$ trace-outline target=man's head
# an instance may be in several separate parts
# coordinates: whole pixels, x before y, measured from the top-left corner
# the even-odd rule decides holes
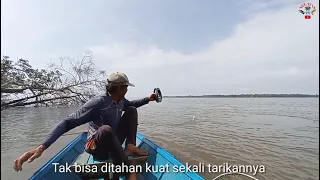
[[[128,78],[126,75],[126,74],[119,72],[113,72],[108,75],[108,79],[107,92],[108,93],[112,96],[116,97],[121,99],[124,98],[124,97],[127,92],[127,87],[130,86],[135,87],[134,85],[130,83]]]

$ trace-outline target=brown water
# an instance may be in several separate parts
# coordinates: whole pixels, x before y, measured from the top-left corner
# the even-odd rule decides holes
[[[161,104],[153,103],[139,108],[139,131],[175,155],[179,160],[193,164],[202,163],[216,165],[227,163],[231,165],[258,165],[265,167],[265,172],[259,172],[254,176],[260,180],[269,179],[273,180],[310,179],[319,179],[319,98],[221,98],[205,99],[199,98],[197,99],[164,99]],[[32,173],[77,135],[62,137],[45,152],[42,157],[30,164],[26,163],[22,172],[16,172],[12,169],[13,161],[25,151],[37,146],[50,131],[56,123],[73,111],[75,108],[17,108],[1,112],[1,177],[6,180],[28,179]],[[220,174],[207,171],[201,174],[207,179],[212,179]],[[238,175],[233,178],[223,178],[226,179],[248,179],[248,177]],[[86,125],[71,131],[76,132],[85,129]],[[252,175],[253,171],[247,174]]]

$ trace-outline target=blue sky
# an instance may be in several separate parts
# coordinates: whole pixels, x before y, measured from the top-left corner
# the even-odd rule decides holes
[[[119,1],[103,0],[90,1],[80,0],[74,1],[52,0],[48,1],[32,0],[27,1],[17,0],[3,0],[2,4],[1,35],[1,55],[9,55],[12,59],[27,58],[34,67],[43,68],[50,60],[57,61],[60,56],[78,57],[86,50],[92,51],[98,68],[108,71],[123,71],[128,74],[129,79],[137,86],[129,90],[129,96],[142,96],[151,91],[155,87],[160,87],[166,95],[189,94],[289,93],[319,93],[319,11],[309,20],[305,20],[302,14],[298,13],[298,6],[305,1],[273,0],[227,0],[205,0],[201,1],[181,0],[170,1],[166,0],[158,1],[136,0]],[[318,7],[318,1],[311,1]]]

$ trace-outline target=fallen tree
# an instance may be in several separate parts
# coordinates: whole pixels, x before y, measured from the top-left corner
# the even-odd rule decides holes
[[[27,59],[20,59],[16,62],[11,61],[9,56],[3,56],[1,60],[1,110],[11,107],[26,106],[57,106],[55,105],[64,106],[77,105],[85,102],[90,98],[105,90],[106,76],[105,71],[100,71],[96,69],[93,61],[93,57],[90,52],[86,52],[82,58],[78,60],[68,58],[60,58],[60,63],[56,64],[54,63],[49,65],[48,69],[36,69],[32,67]]]

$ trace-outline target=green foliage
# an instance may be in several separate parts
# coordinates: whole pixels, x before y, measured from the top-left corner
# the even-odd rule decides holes
[[[21,92],[23,90],[30,88],[35,90],[40,89],[53,88],[60,84],[62,75],[58,70],[56,71],[41,69],[35,69],[30,65],[28,60],[24,59],[20,59],[15,63],[11,60],[9,56],[3,56],[1,60],[1,94],[7,91],[5,90],[12,89],[10,90],[16,89],[17,92]]]
[[[69,105],[81,103],[86,101],[97,93],[103,91],[104,91],[106,75],[105,71],[95,69],[92,56],[88,51],[81,60],[75,61],[69,58],[60,58],[60,64],[51,64],[49,68],[45,69],[36,69],[32,67],[27,59],[20,59],[16,62],[12,61],[9,56],[3,56],[1,60],[1,108],[30,105],[43,105],[47,106],[56,104],[61,105]]]

